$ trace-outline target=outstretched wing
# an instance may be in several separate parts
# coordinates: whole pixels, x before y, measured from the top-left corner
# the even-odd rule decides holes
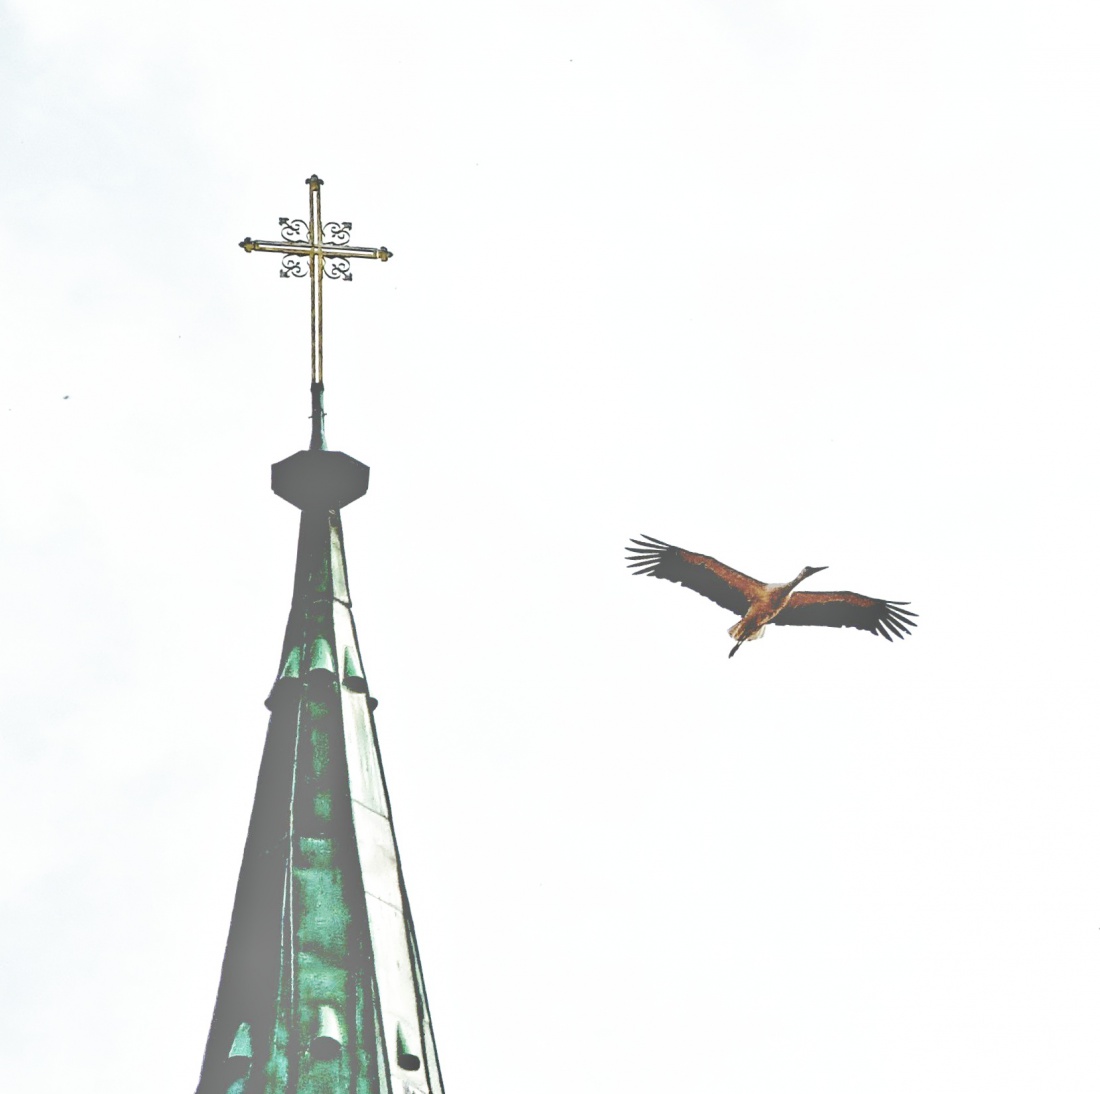
[[[809,592],[797,591],[792,594],[787,606],[771,621],[776,625],[812,625],[859,628],[881,635],[892,641],[891,635],[902,638],[911,633],[910,628],[916,626],[916,614],[902,606],[905,602],[895,602],[867,597],[847,591],[831,592]]]
[[[648,536],[643,536],[642,540],[631,539],[636,546],[628,546],[628,563],[637,575],[653,576],[678,583],[710,599],[724,608],[743,616],[747,610],[750,598],[758,596],[765,588],[764,584],[728,566],[709,556],[693,553]]]

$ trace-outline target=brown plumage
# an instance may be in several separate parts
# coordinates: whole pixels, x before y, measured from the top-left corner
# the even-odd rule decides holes
[[[811,575],[827,567],[806,567],[791,581],[784,584],[765,584],[708,556],[691,552],[644,535],[641,540],[632,539],[627,560],[636,575],[654,576],[682,584],[743,618],[727,632],[737,641],[729,655],[733,656],[742,643],[759,637],[768,623],[779,625],[811,625],[860,628],[881,635],[891,642],[893,636],[904,638],[915,625],[916,614],[903,607],[906,603],[873,598],[847,591],[825,592],[794,591],[797,585]]]

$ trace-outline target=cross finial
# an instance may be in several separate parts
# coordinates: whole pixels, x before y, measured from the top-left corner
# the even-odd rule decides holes
[[[352,277],[349,259],[366,258],[387,261],[393,254],[384,247],[354,247],[349,244],[352,225],[350,221],[326,223],[322,221],[320,191],[323,181],[315,173],[305,181],[309,188],[310,216],[309,222],[299,219],[279,218],[281,241],[254,240],[247,236],[239,245],[247,252],[257,251],[283,254],[280,277],[311,277],[311,377],[314,394],[314,444],[310,447],[323,447],[320,438],[320,394],[323,384],[323,282],[325,277],[350,281]]]

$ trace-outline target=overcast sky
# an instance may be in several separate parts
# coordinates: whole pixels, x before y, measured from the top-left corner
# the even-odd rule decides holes
[[[191,1093],[208,1030],[290,594],[298,514],[269,491],[269,466],[308,442],[309,288],[277,277],[279,259],[236,247],[307,211],[306,176],[322,176],[325,218],[353,221],[352,243],[395,252],[325,289],[328,441],[372,466],[370,493],[344,512],[351,585],[448,1094],[711,1091],[753,1094],[1092,1094],[1100,1084],[1100,747],[1095,704],[1097,255],[1100,251],[1100,14],[1087,2],[666,0],[322,2],[9,0],[0,7],[3,358],[0,549],[3,576],[0,924],[0,1049],[5,1089],[55,1094]],[[776,628],[728,661],[730,615],[680,586],[628,576],[622,547],[643,532],[717,557],[766,581],[829,565],[807,584],[911,601],[921,626],[901,644],[846,629]]]

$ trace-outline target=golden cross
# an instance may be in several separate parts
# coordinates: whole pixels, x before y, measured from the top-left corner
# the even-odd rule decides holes
[[[322,292],[324,277],[350,281],[352,277],[349,258],[366,258],[387,261],[393,254],[384,247],[354,247],[349,245],[351,222],[322,222],[320,188],[323,183],[315,174],[305,181],[309,187],[310,207],[310,220],[280,218],[282,241],[253,240],[247,236],[239,245],[247,252],[258,251],[284,254],[280,277],[304,277],[308,273],[311,283],[311,378],[313,384],[323,384]],[[302,259],[308,259],[308,268],[303,267]]]

